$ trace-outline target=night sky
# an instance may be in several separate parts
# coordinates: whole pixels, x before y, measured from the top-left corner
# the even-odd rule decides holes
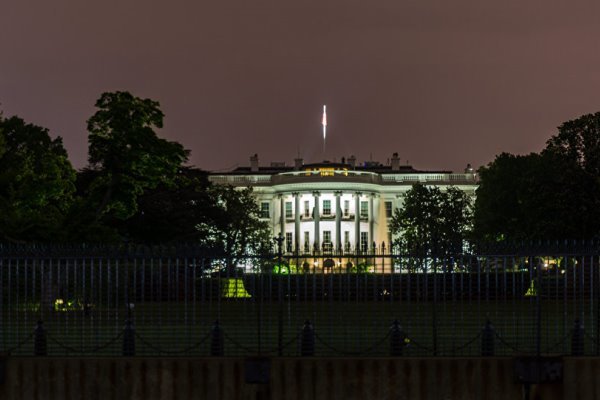
[[[384,162],[395,152],[416,168],[462,170],[466,164],[485,165],[502,151],[522,154],[541,150],[560,123],[600,109],[600,2],[502,0],[498,1],[366,0],[234,1],[130,0],[8,0],[0,6],[0,107],[6,116],[16,114],[63,137],[74,166],[84,167],[87,157],[86,119],[94,112],[93,104],[103,91],[124,90],[159,101],[166,116],[161,136],[180,142],[191,151],[190,164],[213,171],[249,164],[248,156],[258,152],[262,165],[272,161],[291,161],[299,153],[307,162],[323,160],[320,122],[323,103],[328,105],[328,159],[355,154],[360,161],[371,158]]]

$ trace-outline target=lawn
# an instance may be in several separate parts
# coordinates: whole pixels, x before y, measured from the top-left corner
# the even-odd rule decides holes
[[[137,355],[170,355],[197,356],[209,354],[211,329],[217,319],[225,334],[225,355],[277,354],[281,334],[282,354],[299,355],[299,334],[305,320],[310,320],[316,334],[315,354],[326,356],[352,355],[383,356],[390,354],[389,331],[393,321],[397,319],[410,341],[404,349],[405,355],[422,356],[435,354],[450,356],[475,356],[481,353],[480,333],[487,318],[492,322],[496,333],[496,355],[535,352],[538,327],[538,298],[531,296],[508,300],[414,301],[407,300],[351,301],[318,300],[304,301],[288,298],[278,301],[250,298],[228,299],[206,299],[202,301],[164,301],[136,303],[129,311],[124,303],[112,307],[94,306],[87,314],[79,309],[65,311],[41,310],[39,306],[4,307],[2,311],[0,333],[1,352],[9,350],[30,337],[39,318],[43,319],[48,339],[48,354],[53,355],[120,355],[122,347],[122,332],[125,320],[130,316],[136,330]],[[543,353],[561,354],[570,352],[570,335],[575,318],[580,317],[586,328],[586,352],[590,354],[596,351],[593,341],[597,331],[597,305],[592,301],[539,299],[539,316],[540,346]],[[31,355],[33,351],[33,337],[13,351],[12,355]]]

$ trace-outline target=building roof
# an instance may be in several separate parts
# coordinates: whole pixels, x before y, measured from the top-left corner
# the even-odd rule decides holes
[[[377,173],[381,174],[392,173],[396,174],[399,173],[408,174],[412,173],[416,174],[423,173],[440,173],[447,174],[453,172],[448,170],[418,170],[409,165],[399,165],[397,169],[393,169],[392,165],[384,165],[378,162],[371,161],[367,161],[361,164],[357,164],[353,167],[350,163],[344,163],[324,161],[325,162],[304,164],[297,170],[294,166],[280,165],[283,163],[273,163],[277,165],[263,166],[259,166],[257,170],[253,171],[251,166],[241,166],[226,172],[219,172],[218,175],[271,175],[298,170],[304,170],[324,168],[344,169]]]

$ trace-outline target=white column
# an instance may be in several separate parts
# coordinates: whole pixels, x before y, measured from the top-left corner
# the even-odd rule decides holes
[[[284,196],[280,194],[280,231],[283,238],[285,239],[285,207]]]
[[[314,241],[317,252],[321,250],[320,233],[320,205],[319,200],[320,192],[316,191],[313,192],[314,200],[314,216],[313,214],[314,222],[314,231],[315,229],[314,236],[315,234]]]
[[[342,244],[341,231],[341,207],[340,200],[342,193],[341,191],[334,192],[336,200],[335,204],[336,210],[335,218],[336,230],[336,251],[340,251],[342,247],[341,242]]]
[[[356,251],[357,253],[360,248],[360,200],[361,192],[356,192],[355,195],[355,243],[356,247],[355,248],[355,253]]]
[[[374,230],[374,200],[375,194],[370,194],[369,197],[369,216],[368,214],[369,220],[369,240],[368,247],[371,248],[374,241],[374,236],[373,238]]]
[[[298,192],[294,192],[296,193],[293,193],[295,200],[295,210],[294,208],[295,215],[294,213],[295,219],[295,233],[294,237],[295,245],[295,251],[299,252],[300,250],[300,196]]]

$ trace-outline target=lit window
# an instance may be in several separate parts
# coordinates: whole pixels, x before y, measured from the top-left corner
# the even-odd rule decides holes
[[[368,249],[368,232],[360,232],[360,247],[362,252],[366,252]]]
[[[327,251],[331,251],[333,248],[333,244],[331,241],[331,231],[323,231],[323,250]]]
[[[363,218],[368,218],[368,202],[366,201],[361,201],[360,204],[360,217]]]
[[[291,252],[292,250],[292,233],[290,232],[286,232],[285,237],[286,246],[286,250],[287,252]]]
[[[270,217],[269,202],[262,202],[261,204],[260,217],[263,218],[268,218]]]
[[[331,201],[329,200],[323,200],[323,215],[331,215]]]
[[[305,231],[304,234],[304,251],[306,252],[310,252],[310,236],[308,231]]]
[[[385,204],[385,209],[387,219],[392,217],[392,202],[390,201],[386,201]]]

